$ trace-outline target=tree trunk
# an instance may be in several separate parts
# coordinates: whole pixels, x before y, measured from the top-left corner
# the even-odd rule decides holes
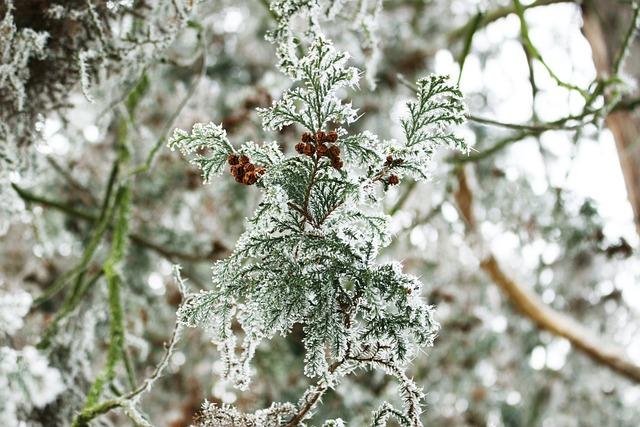
[[[631,5],[612,0],[587,0],[582,4],[583,22],[583,32],[591,46],[594,63],[599,77],[604,79],[612,75],[614,64],[622,46],[625,35],[632,24],[633,12]],[[632,109],[619,108],[606,117],[606,124],[614,136],[628,195],[633,211],[636,230],[640,236],[640,114]],[[629,50],[621,70],[623,75],[630,77],[636,84],[640,84],[640,43],[637,43],[637,31],[632,37]],[[634,86],[632,98],[637,98],[639,90]]]

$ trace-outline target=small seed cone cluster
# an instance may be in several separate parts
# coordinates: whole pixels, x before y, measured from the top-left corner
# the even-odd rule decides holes
[[[390,168],[391,167],[395,165],[398,165],[403,163],[403,159],[394,159],[392,155],[388,155],[386,159],[385,166]],[[398,176],[394,174],[392,174],[387,178],[387,183],[390,185],[395,185],[399,184],[400,181]]]
[[[343,167],[343,163],[340,157],[340,149],[336,144],[338,137],[337,132],[333,131],[327,133],[320,131],[314,134],[307,132],[302,134],[300,143],[296,144],[295,148],[297,152],[311,157],[317,153],[317,157],[327,157],[331,162],[333,167],[338,170]]]
[[[236,182],[246,185],[252,185],[256,183],[259,177],[263,175],[266,170],[262,167],[256,167],[247,156],[243,155],[229,154],[227,160],[228,164],[231,165],[230,170],[231,175],[235,178]]]

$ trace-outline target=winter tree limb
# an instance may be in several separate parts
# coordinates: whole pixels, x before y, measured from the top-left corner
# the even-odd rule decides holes
[[[508,275],[495,256],[490,251],[486,251],[480,262],[480,267],[504,293],[512,304],[524,315],[530,319],[540,328],[566,339],[575,347],[595,361],[623,375],[633,381],[640,383],[640,365],[632,361],[624,354],[624,350],[609,342],[603,337],[598,336],[570,317],[544,304],[534,292]],[[476,221],[473,210],[473,193],[469,184],[466,172],[462,167],[458,169],[458,187],[455,198],[461,213],[466,223],[468,232],[475,239],[481,239],[476,230]]]

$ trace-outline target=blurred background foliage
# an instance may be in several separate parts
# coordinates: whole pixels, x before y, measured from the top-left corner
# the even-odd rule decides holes
[[[637,5],[614,0],[555,1],[399,0],[377,2],[355,1],[323,29],[369,77],[351,100],[365,115],[352,130],[370,130],[385,138],[400,137],[398,113],[412,93],[409,83],[431,72],[446,73],[459,80],[471,117],[460,133],[473,148],[469,156],[441,155],[432,182],[403,184],[394,190],[387,208],[396,237],[381,258],[398,259],[425,283],[424,298],[435,306],[442,328],[434,347],[415,360],[410,373],[427,392],[425,426],[637,426],[640,421],[640,265],[638,254],[640,222],[640,118],[637,113]],[[203,186],[199,172],[165,147],[167,133],[175,127],[190,128],[194,122],[222,122],[233,142],[275,140],[291,151],[298,137],[294,128],[275,133],[263,131],[254,108],[269,105],[289,83],[275,68],[275,48],[263,36],[276,25],[267,0],[216,0],[178,6],[176,2],[111,1],[96,7],[106,43],[78,17],[75,42],[44,21],[55,1],[17,2],[15,27],[51,32],[48,42],[62,46],[42,64],[27,58],[25,114],[18,113],[7,79],[0,90],[3,126],[1,189],[0,285],[4,294],[27,291],[36,299],[19,333],[0,337],[3,346],[20,349],[37,344],[55,319],[59,326],[43,353],[62,376],[44,381],[63,383],[53,399],[28,404],[0,382],[0,394],[17,401],[17,418],[31,425],[68,425],[105,361],[109,340],[108,286],[101,272],[115,228],[108,224],[80,274],[86,289],[68,286],[45,300],[37,299],[83,259],[104,213],[101,207],[122,145],[127,145],[131,165],[143,165],[131,180],[130,243],[122,264],[125,364],[118,365],[110,392],[116,396],[150,374],[171,334],[180,297],[171,275],[171,264],[179,263],[192,291],[209,287],[211,262],[227,255],[258,202],[256,190],[225,179]],[[309,383],[302,373],[301,328],[260,347],[254,365],[257,372],[249,392],[239,392],[219,380],[220,365],[214,348],[200,330],[187,330],[165,372],[141,404],[155,426],[189,426],[204,399],[254,411],[275,401],[296,401]],[[317,419],[341,417],[361,426],[382,399],[395,399],[394,383],[374,372],[346,380],[326,396]],[[82,66],[75,61],[80,51],[97,51],[109,53],[89,67],[91,103],[82,92]],[[539,316],[541,306],[574,319],[567,329]],[[116,411],[94,420],[95,425],[126,425],[129,421]],[[513,289],[525,289],[539,303],[530,310]],[[64,4],[66,17],[84,4]],[[366,8],[366,21],[353,18]],[[13,13],[6,2],[0,14]],[[131,47],[154,44],[151,50]]]

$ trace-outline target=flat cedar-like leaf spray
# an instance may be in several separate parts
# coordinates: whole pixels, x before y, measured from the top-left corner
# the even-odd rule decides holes
[[[443,76],[432,75],[419,81],[416,99],[408,102],[408,112],[401,122],[405,137],[403,141],[381,141],[369,131],[350,135],[346,127],[358,119],[357,110],[338,96],[338,90],[356,88],[361,73],[348,65],[349,55],[338,50],[322,36],[317,36],[301,59],[285,65],[285,71],[296,83],[268,108],[258,109],[265,129],[277,130],[293,125],[304,130],[292,154],[284,154],[275,141],[259,145],[250,141],[236,149],[229,141],[223,128],[212,123],[195,125],[190,133],[176,129],[168,144],[186,154],[199,152],[190,160],[202,169],[205,181],[226,171],[239,183],[257,186],[265,195],[230,257],[213,265],[213,289],[194,294],[178,313],[183,324],[208,328],[221,353],[225,365],[224,376],[242,390],[249,386],[250,363],[258,343],[277,334],[286,335],[296,323],[304,326],[305,374],[318,380],[296,404],[279,404],[252,414],[243,414],[231,407],[206,404],[198,422],[202,425],[216,425],[223,420],[260,425],[299,425],[309,418],[324,392],[336,384],[340,378],[361,368],[374,367],[398,379],[403,406],[399,409],[386,402],[372,415],[372,425],[382,426],[391,415],[403,426],[420,426],[422,391],[403,371],[420,348],[432,345],[439,327],[420,294],[421,283],[416,277],[402,272],[399,262],[376,263],[379,250],[390,242],[389,219],[379,207],[389,185],[397,185],[402,178],[427,179],[434,151],[441,145],[464,151],[468,147],[448,129],[464,120],[464,106],[461,92]],[[236,320],[243,330],[240,353],[232,324]]]

